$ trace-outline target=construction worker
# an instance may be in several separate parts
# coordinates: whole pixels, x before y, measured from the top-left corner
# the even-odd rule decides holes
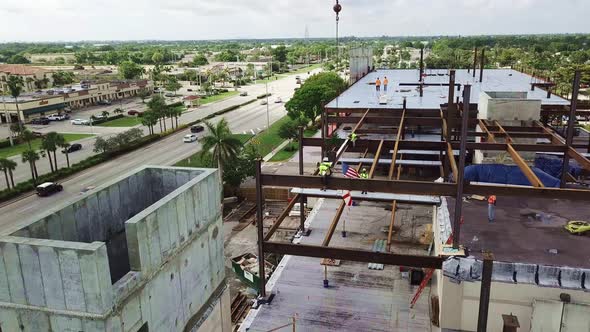
[[[375,82],[376,90],[376,92],[380,92],[381,82],[379,78],[380,77],[378,77]]]
[[[496,196],[491,194],[488,199],[488,221],[491,222],[489,223],[494,222],[495,216],[495,215]]]
[[[363,168],[359,174],[359,177],[362,179],[368,179],[368,174],[366,168]],[[362,194],[367,194],[367,191],[362,191]]]
[[[384,88],[383,90],[386,94],[388,85],[388,80],[386,76],[385,75],[383,82],[383,86]]]
[[[325,161],[321,163],[318,162],[317,165],[318,169],[318,173],[321,177],[322,179],[323,191],[326,191],[328,178],[331,174],[331,169],[332,163],[330,162]]]
[[[349,134],[348,138],[352,143],[354,147],[355,145],[355,143],[358,138],[358,134],[357,136],[356,133],[352,132],[353,133]]]

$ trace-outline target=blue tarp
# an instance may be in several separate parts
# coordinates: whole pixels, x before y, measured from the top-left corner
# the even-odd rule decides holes
[[[521,185],[530,186],[531,184],[518,166],[498,164],[481,164],[479,165],[473,165],[465,167],[464,179],[468,181],[504,184]],[[545,187],[559,187],[560,181],[556,178],[535,167],[530,167],[541,181]]]
[[[535,161],[534,163],[536,167],[550,175],[557,178],[561,177],[562,168],[563,162],[563,157],[549,154],[543,154],[537,153],[535,157]],[[569,173],[576,177],[580,175],[582,171],[581,167],[577,161],[570,159],[569,162]]]

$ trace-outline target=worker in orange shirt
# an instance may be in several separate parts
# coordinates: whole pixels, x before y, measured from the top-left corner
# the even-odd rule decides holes
[[[489,223],[494,222],[495,216],[495,215],[496,195],[490,195],[488,199],[488,221],[491,222]]]
[[[379,92],[380,92],[381,82],[379,78],[379,76],[376,80],[375,85],[376,87],[376,91]]]
[[[387,92],[388,82],[388,80],[386,76],[384,78],[383,85],[384,89],[383,89],[385,93]]]

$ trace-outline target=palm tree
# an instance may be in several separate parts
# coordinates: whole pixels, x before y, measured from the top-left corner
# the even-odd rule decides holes
[[[153,112],[157,117],[159,121],[160,125],[160,130],[162,133],[162,121],[163,113],[166,107],[166,105],[165,101],[163,97],[159,95],[154,95],[151,100],[147,103],[148,110]],[[164,131],[165,129],[165,120],[164,122]]]
[[[18,103],[18,98],[23,90],[24,82],[22,77],[18,76],[9,75],[7,81],[8,88],[12,97],[15,99],[15,106],[16,106],[18,122],[21,129],[20,131],[23,132],[23,126],[19,108]]]
[[[24,151],[21,155],[23,164],[24,162],[28,163],[30,167],[33,183],[36,184],[36,181],[38,177],[38,171],[37,173],[36,163],[40,158],[39,154],[35,151],[31,149],[28,150]]]
[[[114,114],[118,114],[119,115],[125,112],[120,108],[116,108],[113,112]]]
[[[66,157],[67,166],[68,168],[70,167],[69,154],[69,148],[71,145],[71,144],[67,142],[65,140],[59,144],[59,147],[63,149],[63,153],[65,153]]]
[[[5,158],[1,158],[0,161],[0,168],[4,173],[7,186],[7,188],[13,188],[15,187],[14,182],[13,175],[12,171],[16,169],[17,163],[12,160]],[[9,175],[10,177],[10,183],[9,180]]]
[[[102,117],[103,115],[106,119],[108,117],[110,113],[109,112],[105,110],[106,111],[102,111],[101,115],[102,113]]]
[[[52,152],[55,156],[55,152],[57,149],[57,138],[58,134],[55,132],[50,132],[42,138],[41,147],[43,151],[44,149],[47,153],[47,157],[49,161],[50,165],[51,172],[55,172],[57,169],[57,163],[56,158],[52,159]],[[54,166],[55,163],[55,168]]]
[[[158,118],[156,114],[152,111],[149,111],[144,113],[141,119],[141,121],[142,125],[147,126],[149,130],[150,135],[154,135],[154,125],[158,122]]]
[[[241,147],[241,143],[238,139],[234,137],[229,127],[226,119],[222,119],[217,124],[213,125],[212,123],[205,121],[204,123],[209,133],[201,139],[202,143],[202,154],[211,153],[213,162],[217,163],[220,174],[221,182],[223,186],[223,168],[231,163],[238,155]]]
[[[183,107],[173,107],[171,111],[173,117],[175,118],[176,128],[178,128],[178,120],[180,116],[181,118],[183,111]]]
[[[27,129],[23,129],[25,130],[21,131],[21,137],[28,145],[29,149],[32,149],[31,142],[31,141],[35,139],[35,135],[29,130]]]
[[[61,147],[67,143],[65,138],[62,134],[56,133],[54,136],[55,146],[56,144],[56,150],[53,151],[54,163],[56,171],[58,170],[58,167],[56,153],[58,147]],[[69,166],[69,161],[68,163],[68,168]]]

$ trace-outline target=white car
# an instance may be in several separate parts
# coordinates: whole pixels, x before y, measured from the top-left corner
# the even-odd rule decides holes
[[[74,125],[89,125],[90,122],[88,120],[80,119],[73,119],[75,120],[71,120],[71,124]]]
[[[66,119],[66,115],[54,114],[47,116],[47,118],[51,121],[62,121]]]
[[[183,142],[188,143],[194,142],[197,141],[197,135],[195,134],[188,134],[183,137]]]
[[[260,103],[262,105],[266,105],[267,104],[267,100],[266,99],[262,99]]]
[[[282,103],[282,101],[281,97],[277,97],[274,102],[277,103]]]

